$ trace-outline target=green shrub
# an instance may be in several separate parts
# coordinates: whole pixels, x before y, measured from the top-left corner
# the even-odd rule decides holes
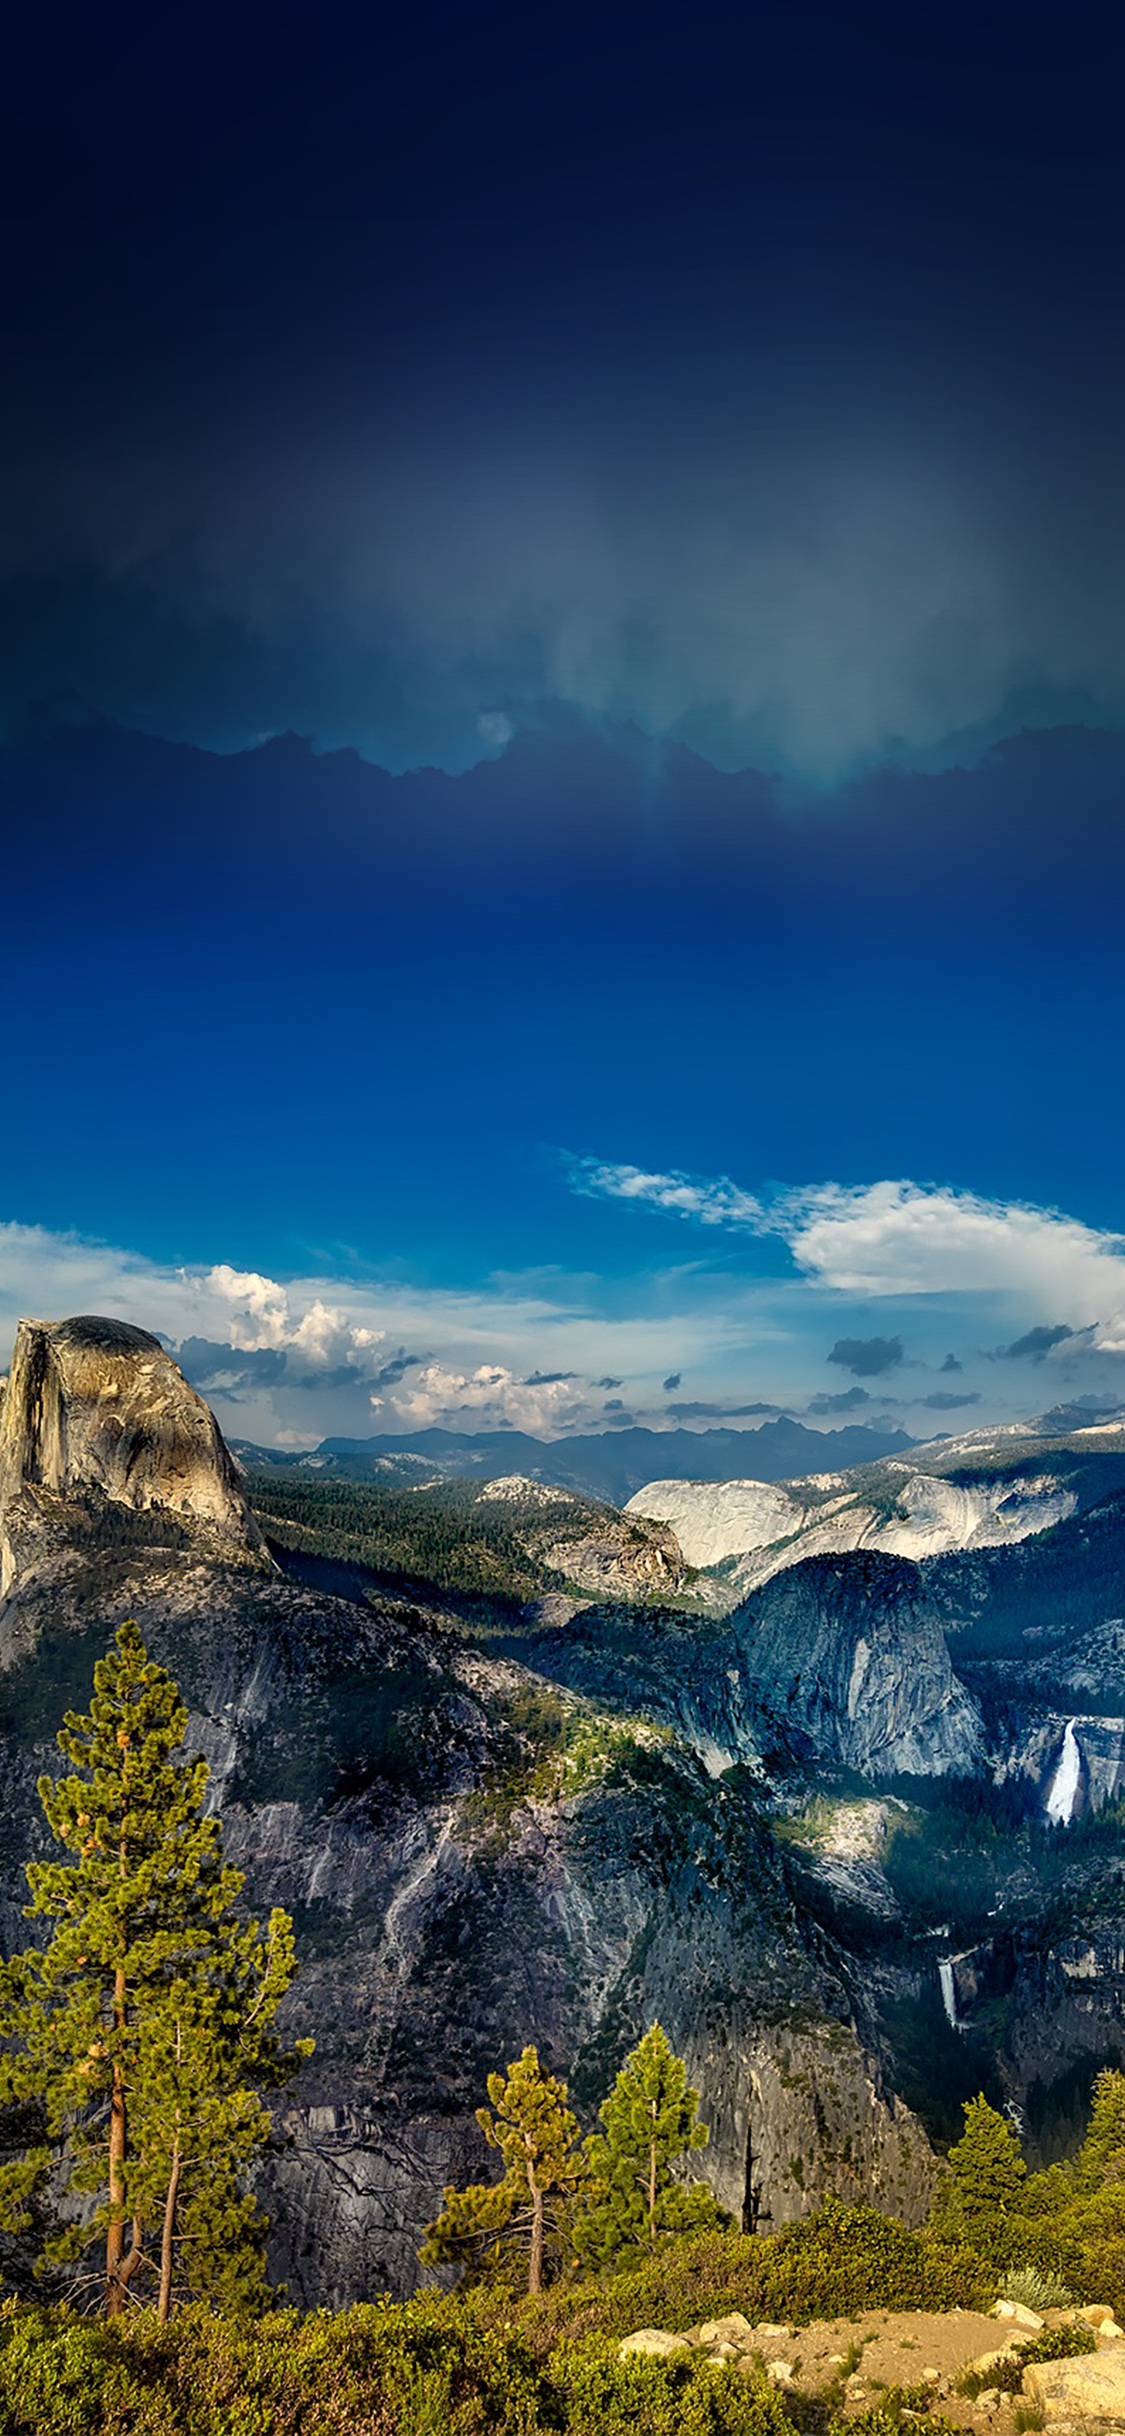
[[[836,2415],[830,2423],[829,2436],[904,2436],[904,2426],[912,2436],[951,2436],[950,2423],[944,2419],[910,2407],[908,2419],[904,2423],[903,2412],[907,2406],[902,2395],[893,2392],[882,2402],[854,2415]]]
[[[663,2360],[634,2356],[619,2361],[615,2347],[593,2342],[554,2355],[551,2375],[563,2409],[559,2423],[570,2436],[793,2436],[792,2425],[779,2398],[760,2375],[752,2379],[696,2356]]]
[[[1009,2271],[1001,2280],[998,2289],[998,2296],[1036,2311],[1070,2306],[1072,2294],[1060,2278],[1029,2264]]]

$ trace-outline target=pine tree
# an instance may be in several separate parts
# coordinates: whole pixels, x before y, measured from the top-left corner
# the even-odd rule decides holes
[[[669,2170],[674,2159],[706,2145],[709,2131],[696,2120],[700,2092],[688,2086],[686,2064],[674,2054],[660,2024],[655,2023],[625,2061],[612,2092],[598,2110],[604,2130],[585,2141],[588,2177],[573,2234],[575,2250],[589,2266],[602,2266],[623,2251],[643,2247],[654,2250],[662,2237],[729,2224],[730,2220],[705,2185],[674,2183]]]
[[[496,2184],[445,2189],[442,2214],[428,2227],[420,2258],[426,2264],[455,2262],[475,2268],[500,2266],[513,2251],[527,2251],[529,2293],[541,2291],[548,2234],[558,2236],[584,2169],[577,2147],[578,2124],[567,2106],[566,2085],[541,2067],[535,2047],[529,2044],[504,2075],[493,2072],[486,2083],[493,2110],[478,2108],[476,2118],[487,2140],[503,2156],[504,2174]]]
[[[56,1923],[48,1945],[28,1949],[0,1968],[0,2099],[37,2113],[41,2135],[0,2165],[0,2209],[13,2229],[27,2229],[53,2164],[60,2162],[76,2211],[42,2242],[42,2261],[75,2270],[78,2288],[102,2287],[106,2315],[119,2315],[135,2277],[156,2282],[160,2317],[170,2309],[178,2244],[191,2243],[192,2289],[235,2293],[253,2285],[260,2239],[238,2179],[269,2135],[256,2087],[279,2084],[310,2049],[309,2041],[284,2054],[272,2026],[294,1968],[291,1923],[276,1911],[266,1932],[235,1917],[243,1877],[224,1861],[219,1821],[203,1815],[207,1763],[178,1757],[188,1720],[173,1678],[149,1658],[136,1624],[127,1622],[96,1669],[88,1714],[67,1714],[57,1740],[72,1773],[37,1787],[49,1828],[73,1858],[28,1865],[29,1917]],[[104,2266],[81,2274],[83,2260],[104,2239]],[[159,2227],[159,2255],[148,2245]]]
[[[964,2105],[964,2130],[961,2138],[948,2152],[949,2173],[934,2203],[930,2223],[941,2238],[967,2241],[998,2265],[1008,2264],[1013,2242],[1013,2219],[1018,2219],[1027,2169],[1011,2125],[981,2095]]]
[[[1105,2184],[1125,2181],[1125,2074],[1108,2068],[1098,2073],[1094,2083],[1092,2108],[1086,2134],[1076,2162],[1075,2176],[1078,2189],[1084,2192],[1099,2191]]]

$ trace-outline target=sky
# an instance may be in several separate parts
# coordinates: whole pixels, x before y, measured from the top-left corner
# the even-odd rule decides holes
[[[1121,7],[755,5],[732,8],[413,9],[394,23],[334,8],[19,11],[0,109],[6,379],[0,403],[0,695],[6,1068],[0,1147],[0,1359],[19,1314],[105,1308],[162,1331],[234,1436],[287,1445],[430,1426],[567,1430],[797,1414],[826,1429],[866,1418],[924,1436],[1055,1408],[1125,1404],[1120,912],[1125,755],[1125,359]]]

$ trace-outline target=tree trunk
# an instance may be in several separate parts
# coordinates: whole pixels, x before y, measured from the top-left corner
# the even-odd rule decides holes
[[[164,2213],[162,2233],[160,2277],[157,2316],[159,2325],[167,2324],[170,2309],[173,2262],[173,2245],[175,2214],[181,2168],[181,2150],[180,2135],[178,2130],[174,2142]]]
[[[125,2286],[121,2276],[125,2216],[124,2171],[126,2148],[126,2109],[124,2081],[119,2053],[113,2059],[108,2162],[109,2208],[106,2242],[106,2290],[105,2311],[108,2318],[115,2318],[124,2307]],[[119,1967],[115,1975],[114,2000],[114,2030],[118,2035],[124,2026],[126,1994],[124,1969]]]
[[[527,2177],[532,2200],[532,2218],[528,2294],[537,2294],[541,2291],[544,2243],[544,2196],[536,2181],[532,2162],[528,2160]]]

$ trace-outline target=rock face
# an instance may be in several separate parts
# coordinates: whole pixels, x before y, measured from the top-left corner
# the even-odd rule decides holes
[[[779,1577],[729,1619],[739,1681],[752,1681],[793,1736],[805,1739],[811,1752],[867,1775],[971,1773],[984,1757],[985,1737],[977,1706],[955,1676],[938,1619],[928,1601],[917,1569],[891,1558],[858,1553],[849,1559],[823,1558]]]
[[[20,1500],[41,1490],[62,1501],[98,1496],[138,1512],[155,1508],[205,1524],[241,1547],[260,1552],[263,1545],[241,1490],[239,1473],[212,1415],[156,1338],[130,1324],[99,1317],[79,1317],[53,1324],[21,1320],[0,1413],[0,1588],[9,1590],[16,1568],[11,1531],[5,1528]]]
[[[738,2218],[776,2223],[804,2213],[828,2189],[876,2195],[915,2219],[925,2210],[934,2162],[919,2124],[888,2087],[887,2062],[848,1956],[804,1912],[754,1785],[716,1786],[690,1745],[575,1697],[527,1666],[470,1645],[439,1606],[319,1594],[256,1562],[236,1477],[213,1422],[152,1337],[89,1321],[22,1330],[4,1415],[4,1513],[15,1565],[0,1616],[0,1931],[7,1946],[24,1943],[21,1863],[44,1848],[36,1778],[58,1760],[53,1735],[65,1706],[87,1704],[94,1662],[128,1614],[178,1680],[253,1910],[280,1903],[294,1915],[300,1967],[288,2006],[291,2032],[316,2036],[316,2054],[290,2095],[267,2187],[277,2270],[305,2302],[338,2302],[414,2281],[418,2239],[448,2180],[481,2179],[490,2162],[474,2119],[488,2073],[531,2039],[567,2079],[585,2129],[629,2046],[659,2017],[699,2088],[712,2139],[696,2164]],[[561,1727],[575,1714],[582,1765],[570,1767]],[[543,1744],[543,1714],[561,1733]]]
[[[691,1741],[715,1776],[735,1764],[768,1768],[780,1761],[826,1761],[869,1775],[972,1773],[983,1765],[986,1744],[979,1708],[953,1671],[942,1627],[917,1566],[859,1551],[851,1556],[814,1559],[778,1575],[717,1624],[709,1620],[685,1631],[682,1618],[662,1632],[656,1618],[638,1615],[634,1624],[577,1618],[552,1663],[574,1686],[600,1698],[639,1701]]]
[[[816,1555],[866,1548],[921,1561],[955,1552],[1008,1547],[1042,1534],[1125,1483],[1125,1432],[1118,1426],[1037,1437],[1031,1428],[977,1432],[913,1454],[789,1481],[658,1479],[633,1494],[625,1513],[662,1520],[674,1527],[688,1562],[699,1567],[720,1566],[735,1591],[748,1592],[782,1570]]]

